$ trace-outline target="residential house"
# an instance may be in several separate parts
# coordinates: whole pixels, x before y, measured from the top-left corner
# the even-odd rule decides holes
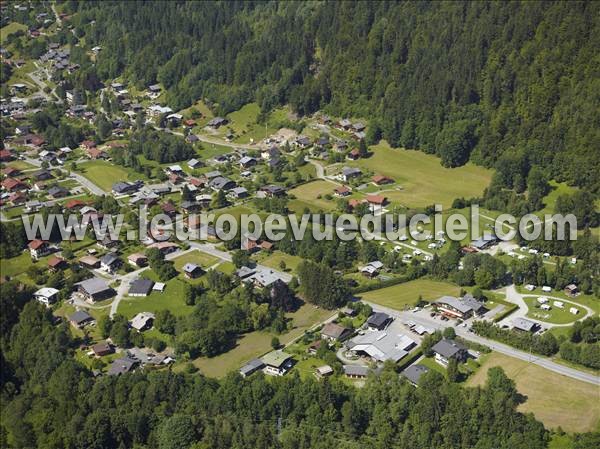
[[[249,194],[247,189],[243,187],[236,187],[230,190],[229,194],[230,196],[235,199],[241,199],[246,198],[250,195]]]
[[[427,366],[419,364],[414,364],[405,369],[400,375],[404,377],[414,386],[418,386],[421,377],[428,372],[429,372],[429,368]]]
[[[49,270],[55,272],[66,268],[67,264],[65,260],[59,257],[53,256],[48,260],[48,266]]]
[[[29,249],[31,257],[36,260],[49,254],[52,252],[52,249],[48,242],[39,239],[35,239],[28,244]]]
[[[364,276],[372,278],[378,276],[380,271],[383,267],[383,263],[379,261],[372,261],[360,269],[361,274]]]
[[[262,159],[266,160],[279,159],[281,158],[281,152],[277,147],[273,146],[261,152],[261,155]]]
[[[140,278],[133,281],[130,285],[128,293],[128,296],[139,297],[145,297],[149,295],[152,290],[155,282],[149,279]]]
[[[92,351],[96,357],[100,357],[114,353],[114,349],[109,343],[105,341],[106,342],[101,342],[94,344],[91,348]]]
[[[264,192],[265,196],[270,198],[284,196],[286,192],[285,188],[280,186],[274,185],[267,185],[260,188],[260,192]]]
[[[134,253],[130,255],[129,255],[127,259],[130,264],[135,266],[138,267],[142,267],[146,266],[148,262],[148,258],[143,254],[139,253]]]
[[[293,360],[292,356],[282,351],[274,351],[267,354],[261,359],[265,366],[263,370],[265,374],[276,376],[283,376],[292,368],[293,364]]]
[[[210,188],[215,191],[225,191],[230,190],[236,187],[236,183],[225,177],[219,176],[210,180],[209,185]]]
[[[204,272],[202,268],[196,264],[192,263],[186,263],[182,268],[182,270],[186,278],[193,279],[197,278],[203,274]]]
[[[391,178],[383,175],[377,175],[373,176],[372,179],[373,183],[379,186],[392,183],[395,181]]]
[[[207,126],[213,128],[213,129],[217,129],[222,126],[227,124],[228,120],[225,118],[220,117],[216,117],[212,119],[207,123]]]
[[[355,178],[356,178],[360,177],[362,173],[361,170],[355,167],[345,167],[342,169],[341,176],[343,180],[343,181],[348,182]]]
[[[150,245],[149,244],[149,248],[155,248],[159,250],[165,256],[176,251],[177,251],[178,247],[175,243],[167,242],[158,242]]]
[[[321,330],[320,334],[322,339],[332,342],[338,341],[342,341],[346,339],[351,336],[352,330],[344,327],[334,322],[325,324]]]
[[[95,321],[91,315],[84,310],[77,311],[68,318],[71,325],[76,328],[80,329],[86,325],[90,324]]]
[[[34,292],[34,298],[39,302],[47,306],[49,306],[54,303],[58,299],[59,291],[58,289],[49,287],[44,287]]]
[[[195,169],[202,167],[202,162],[194,158],[187,162],[187,164],[190,168]]]
[[[564,291],[566,295],[572,297],[576,297],[578,294],[579,296],[579,290],[576,284],[568,284],[564,289]]]
[[[320,366],[315,369],[315,376],[319,379],[333,375],[334,371],[332,367],[329,365],[322,365],[324,366]]]
[[[117,359],[113,361],[108,371],[108,375],[112,376],[116,375],[116,376],[134,371],[137,366],[139,365],[139,361],[129,357],[122,357],[124,358]]]
[[[366,199],[369,205],[371,212],[375,212],[382,209],[385,204],[386,204],[387,200],[386,196],[380,195],[368,195],[367,194]]]
[[[465,295],[465,297],[461,299],[449,296],[444,296],[435,301],[435,305],[442,314],[451,318],[467,319],[475,314],[480,315],[486,311],[484,304],[478,301],[470,295]]]
[[[108,253],[100,258],[101,269],[102,269],[110,273],[114,272],[121,266],[122,262],[116,254],[112,253]]]
[[[131,327],[141,332],[142,331],[147,330],[152,328],[155,317],[154,313],[146,312],[140,312],[131,319],[130,323]]]
[[[96,277],[88,279],[75,284],[78,286],[78,291],[84,296],[87,301],[92,302],[110,298],[110,297],[114,296],[115,292],[104,280]]]
[[[56,185],[54,186],[53,186],[48,189],[48,193],[49,197],[54,199],[61,198],[62,198],[69,195],[71,193],[66,188]]]
[[[100,267],[100,260],[94,256],[88,255],[89,256],[85,256],[81,257],[78,261],[81,266],[85,268],[91,269],[95,269]]]
[[[366,324],[370,330],[384,330],[393,320],[393,318],[387,314],[382,312],[375,312],[368,318]]]
[[[432,351],[434,352],[436,361],[442,365],[447,366],[450,360],[453,359],[463,363],[466,359],[468,354],[467,348],[462,344],[454,340],[446,339],[442,339],[432,347]]]
[[[240,160],[239,163],[241,168],[244,169],[248,169],[255,166],[257,164],[257,160],[255,158],[247,156],[243,156]]]
[[[143,185],[143,181],[138,180],[134,182],[120,181],[112,185],[112,190],[113,194],[118,195],[124,195],[133,193],[138,191]]]
[[[375,374],[375,375],[379,374],[380,370],[379,368],[375,369],[372,369],[367,366],[357,365],[343,365],[343,371],[346,377],[352,379],[363,379],[367,378],[371,374]]]
[[[346,157],[350,160],[358,160],[360,157],[360,153],[358,149],[355,148],[351,150]]]
[[[334,195],[339,197],[343,197],[351,195],[352,191],[351,189],[346,186],[339,186],[334,189]]]
[[[8,191],[9,192],[14,192],[28,188],[27,187],[27,185],[21,181],[17,179],[13,178],[8,178],[3,181],[2,182],[2,188]]]

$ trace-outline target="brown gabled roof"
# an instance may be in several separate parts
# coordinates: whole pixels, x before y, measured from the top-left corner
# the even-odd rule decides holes
[[[371,204],[383,205],[385,203],[386,199],[386,197],[382,195],[369,195],[366,197],[368,202]]]
[[[8,190],[12,190],[17,187],[25,186],[25,184],[19,180],[12,178],[6,178],[2,183],[2,187],[3,187]]]
[[[48,261],[48,266],[51,268],[55,268],[59,266],[64,263],[65,263],[65,260],[56,256],[52,256]]]
[[[28,247],[31,249],[36,250],[41,247],[45,245],[47,245],[48,242],[39,239],[35,239],[28,244]]]

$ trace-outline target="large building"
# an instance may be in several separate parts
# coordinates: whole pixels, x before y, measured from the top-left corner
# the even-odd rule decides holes
[[[441,313],[452,318],[467,319],[474,315],[481,315],[487,311],[483,303],[477,300],[470,295],[466,295],[462,298],[458,298],[449,296],[444,296],[435,301],[435,304]]]
[[[353,353],[360,356],[367,356],[373,360],[379,362],[391,361],[397,362],[407,355],[410,350],[416,345],[416,342],[406,335],[392,333],[384,331],[370,331],[362,335],[358,335],[347,342],[346,347]]]

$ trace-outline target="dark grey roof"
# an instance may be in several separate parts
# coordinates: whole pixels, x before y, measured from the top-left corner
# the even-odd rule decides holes
[[[380,327],[384,325],[391,317],[387,314],[382,312],[377,312],[375,313],[374,313],[369,317],[367,321],[367,325],[376,327]]]
[[[355,375],[364,376],[368,375],[369,369],[369,368],[365,366],[353,365],[344,365],[343,368],[345,374],[348,375]]]
[[[119,261],[119,257],[115,254],[111,253],[107,253],[109,254],[106,254],[100,258],[100,262],[105,265],[111,265],[118,261]]]
[[[245,376],[249,375],[265,366],[261,359],[253,359],[239,369],[241,375]]]
[[[468,349],[463,345],[457,341],[446,339],[442,339],[432,347],[432,351],[436,353],[447,359],[452,357],[459,352]]]
[[[212,179],[209,183],[210,187],[214,189],[220,190],[225,188],[231,185],[235,185],[235,183],[226,177],[219,176],[217,177]]]
[[[108,375],[118,375],[123,374],[129,372],[135,368],[139,362],[129,357],[125,357],[123,358],[114,360],[108,372]]]
[[[529,332],[533,330],[536,326],[536,323],[532,321],[528,320],[524,318],[518,317],[519,318],[514,318],[512,321],[513,327],[517,329]]]
[[[89,294],[92,295],[101,293],[112,289],[104,280],[94,277],[89,279],[82,281],[77,284],[78,285]]]
[[[79,310],[81,311],[77,311],[69,317],[69,321],[75,322],[76,324],[80,324],[90,320],[93,320],[93,318],[90,314],[85,311]]]
[[[153,280],[140,278],[133,281],[130,285],[129,291],[129,295],[136,294],[143,294],[148,295],[154,285]]]
[[[421,376],[429,371],[429,368],[423,365],[417,364],[410,366],[400,374],[405,377],[412,383],[416,385],[419,383]]]

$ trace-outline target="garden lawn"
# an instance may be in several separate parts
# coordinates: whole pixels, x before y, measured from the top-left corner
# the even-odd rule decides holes
[[[336,184],[325,180],[314,180],[290,190],[288,193],[295,196],[299,201],[298,205],[301,205],[302,209],[298,210],[298,207],[294,207],[295,201],[291,199],[292,207],[296,213],[301,213],[304,206],[308,207],[311,209],[321,209],[325,211],[335,210],[337,206],[334,199],[328,200],[323,197],[328,194],[332,195],[334,190],[337,186]]]
[[[121,181],[144,179],[145,176],[132,170],[103,161],[98,160],[81,163],[77,167],[77,171],[92,182],[101,188],[106,191],[111,191],[114,183]]]
[[[259,263],[266,266],[277,270],[281,270],[280,264],[283,260],[286,266],[286,271],[290,271],[295,272],[302,259],[301,257],[287,254],[280,251],[274,251],[273,253],[269,254],[265,257],[261,258],[262,254],[259,253],[259,257],[257,259]]]
[[[398,310],[402,310],[413,305],[421,295],[423,300],[429,301],[434,300],[444,295],[458,296],[460,289],[458,286],[445,282],[425,279],[416,280],[368,292],[360,295],[361,299]]]
[[[497,353],[492,353],[477,372],[468,379],[467,385],[471,386],[482,385],[486,382],[488,368],[499,366],[503,368],[508,377],[515,381],[517,390],[526,397],[525,402],[518,407],[521,412],[530,412],[548,428],[555,428],[559,426],[566,432],[584,432],[598,430],[600,423],[600,405],[598,387],[594,385],[569,378],[521,360]]]
[[[181,316],[189,314],[193,310],[193,306],[189,306],[185,304],[184,293],[184,288],[185,282],[176,278],[167,281],[164,292],[153,291],[146,297],[126,297],[119,303],[118,312],[130,319],[140,312],[151,312],[155,313],[159,310],[169,309],[175,316]],[[153,274],[148,269],[143,273],[143,277],[154,278]]]
[[[182,267],[187,263],[192,263],[196,264],[200,266],[205,270],[218,263],[221,259],[198,250],[195,250],[173,259],[174,265],[177,271],[181,271]]]
[[[436,203],[442,204],[446,208],[450,207],[454,199],[460,197],[470,198],[481,195],[491,181],[492,171],[469,163],[464,166],[452,169],[443,167],[437,157],[418,151],[392,148],[384,141],[370,148],[373,153],[371,157],[351,162],[346,162],[345,165],[352,165],[360,167],[376,174],[382,174],[393,178],[403,189],[385,193],[389,200],[410,207],[422,207]]]

